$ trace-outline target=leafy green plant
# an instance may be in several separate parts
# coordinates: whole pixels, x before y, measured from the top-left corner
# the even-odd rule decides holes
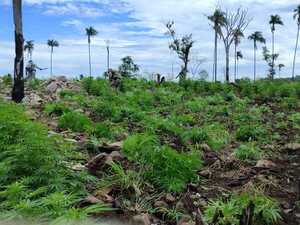
[[[52,115],[56,116],[60,116],[64,114],[65,113],[71,112],[70,111],[70,110],[66,105],[65,103],[61,102],[57,102],[55,103],[50,103],[46,104],[44,108],[44,113],[45,111],[48,115],[52,116]]]
[[[273,199],[261,193],[255,193],[244,193],[240,195],[235,195],[228,199],[220,199],[215,201],[211,201],[207,207],[205,211],[205,218],[208,223],[212,222],[217,212],[220,212],[221,215],[218,220],[215,224],[220,225],[238,225],[242,215],[242,211],[252,202],[254,205],[254,215],[253,219],[254,225],[259,225],[263,224],[270,225],[275,224],[281,219],[280,210],[278,203]]]
[[[111,130],[111,128],[110,128],[108,123],[104,123],[104,122],[102,123],[96,123],[94,127],[90,130],[90,134],[98,138],[105,138],[109,139],[112,138],[113,134]]]
[[[85,115],[77,112],[68,112],[60,117],[58,125],[60,129],[71,129],[72,131],[79,132],[83,132],[89,129],[91,129],[90,128],[92,124],[91,120]]]
[[[268,133],[268,132],[265,128],[260,125],[252,124],[245,124],[247,125],[242,125],[238,128],[236,132],[236,136],[237,140],[242,141],[246,141],[244,142],[251,141],[255,141],[262,140],[267,137]]]
[[[138,162],[138,163],[142,169],[145,178],[151,181],[158,186],[169,191],[177,192],[181,190],[185,187],[186,183],[196,178],[196,174],[197,170],[201,167],[201,162],[198,155],[192,154],[188,154],[178,153],[174,150],[166,146],[160,146],[155,136],[151,136],[144,134],[139,135],[135,135],[130,137],[124,142],[123,149],[124,154],[132,161]]]
[[[235,157],[243,161],[249,162],[254,161],[260,159],[262,155],[262,151],[257,147],[256,147],[255,143],[246,143],[248,144],[243,144],[238,147],[234,152]]]
[[[200,128],[193,128],[186,131],[182,134],[182,139],[184,143],[189,144],[201,144],[207,142],[209,138],[208,134],[202,129]]]

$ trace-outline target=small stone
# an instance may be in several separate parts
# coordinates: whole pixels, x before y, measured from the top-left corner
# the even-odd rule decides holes
[[[83,165],[81,164],[77,164],[73,166],[72,165],[72,170],[77,171],[83,171],[87,168]]]
[[[264,168],[268,169],[276,167],[276,164],[269,160],[259,160],[256,165],[255,167],[260,168]]]
[[[184,211],[186,207],[185,206],[183,202],[182,201],[178,201],[180,202],[177,202],[176,206],[176,210],[180,211]]]
[[[167,209],[168,208],[168,204],[166,202],[162,201],[157,201],[154,203],[154,207],[156,208],[160,208]]]
[[[168,193],[165,197],[165,199],[168,203],[172,203],[176,201],[176,199],[172,194]]]
[[[206,179],[210,179],[212,176],[212,172],[211,174],[210,170],[207,169],[207,170],[200,171],[199,174],[200,176],[206,178]]]
[[[290,143],[284,146],[286,147],[283,147],[287,150],[296,151],[300,151],[300,143]]]
[[[188,225],[193,223],[191,223],[192,219],[191,216],[187,215],[183,215],[179,221],[178,220],[177,225]]]
[[[119,151],[113,151],[110,155],[110,156],[113,160],[114,161],[120,161],[124,158]]]
[[[151,222],[148,214],[140,214],[142,215],[137,215],[133,217],[131,222],[133,222],[130,224],[135,225],[151,225]]]

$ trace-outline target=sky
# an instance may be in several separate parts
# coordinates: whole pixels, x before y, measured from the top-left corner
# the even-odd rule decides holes
[[[81,74],[88,74],[88,47],[85,32],[86,27],[92,26],[99,32],[97,36],[92,38],[92,70],[93,76],[101,76],[106,69],[106,40],[110,41],[111,61],[111,67],[117,69],[121,58],[130,55],[139,66],[144,77],[148,77],[153,73],[162,73],[169,79],[173,79],[180,68],[180,62],[175,54],[170,51],[168,47],[170,39],[165,35],[166,31],[165,24],[173,19],[178,36],[192,33],[195,44],[192,51],[190,65],[191,71],[201,61],[200,69],[205,70],[210,74],[208,79],[212,79],[214,42],[214,33],[207,18],[217,6],[227,10],[235,11],[239,6],[248,10],[248,15],[252,20],[245,32],[245,37],[242,41],[238,50],[242,51],[244,58],[239,63],[239,77],[252,77],[253,71],[253,43],[246,38],[255,31],[261,31],[267,40],[267,47],[271,48],[271,32],[268,22],[271,14],[280,14],[285,25],[276,28],[275,45],[276,52],[280,53],[278,63],[283,63],[285,67],[279,76],[287,76],[291,74],[293,54],[296,39],[297,25],[293,17],[293,11],[300,2],[299,0],[189,0],[23,0],[23,16],[24,38],[28,40],[34,40],[35,46],[33,54],[33,60],[38,66],[48,68],[50,63],[50,50],[46,44],[48,39],[55,39],[60,43],[60,47],[54,49],[53,64],[54,75],[63,75],[71,77],[77,77]],[[14,51],[14,31],[11,0],[0,0],[0,74],[13,73]],[[223,79],[225,70],[225,57],[223,43],[219,40],[219,64],[218,73],[219,79]],[[262,57],[261,44],[258,51],[258,77],[266,77],[267,66]],[[49,76],[49,70],[38,71],[38,77],[43,78]],[[297,57],[296,73],[300,75],[300,52]],[[231,74],[233,74],[234,54],[232,46],[231,57]]]

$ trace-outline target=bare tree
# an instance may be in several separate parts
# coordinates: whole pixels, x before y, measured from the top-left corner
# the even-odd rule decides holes
[[[23,36],[22,17],[22,0],[13,0],[13,14],[14,18],[15,34],[15,51],[16,57],[15,55],[14,70],[14,83],[12,93],[12,100],[18,103],[21,102],[24,97],[24,78],[23,80],[24,72],[24,40]]]
[[[192,34],[186,35],[185,34],[182,38],[178,38],[175,31],[174,26],[174,22],[167,22],[166,26],[168,30],[167,34],[172,38],[172,42],[169,46],[170,49],[177,53],[179,59],[183,61],[183,65],[181,66],[181,70],[177,77],[178,78],[179,77],[181,81],[186,79],[188,71],[188,66],[191,49],[193,46],[194,42],[192,39]]]
[[[224,13],[225,21],[220,30],[220,36],[224,43],[226,58],[226,64],[225,77],[227,82],[229,82],[230,78],[229,66],[230,62],[229,63],[230,52],[230,48],[234,42],[235,40],[235,34],[237,30],[242,33],[243,33],[246,28],[250,22],[252,20],[248,18],[248,11],[241,8],[238,8],[236,12],[231,12],[227,11]]]
[[[200,73],[204,70],[201,67],[202,64],[207,61],[207,59],[203,57],[199,56],[193,56],[192,58],[191,56],[190,65],[190,72],[193,78],[199,77]]]

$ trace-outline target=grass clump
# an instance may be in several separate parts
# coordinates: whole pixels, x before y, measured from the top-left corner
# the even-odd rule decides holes
[[[82,132],[86,131],[91,128],[92,122],[86,115],[78,112],[69,112],[67,113],[66,113],[60,117],[58,125],[60,129],[69,129],[75,132]]]
[[[243,144],[237,148],[234,152],[235,157],[242,161],[249,162],[255,161],[260,159],[262,155],[262,151],[257,147],[256,148],[255,143],[246,143],[248,144]]]
[[[65,103],[61,102],[57,102],[55,103],[50,103],[46,104],[44,108],[44,112],[48,114],[50,116],[61,116],[65,113],[71,112],[70,111],[70,110],[66,105]]]
[[[224,200],[220,199],[215,201],[210,202],[205,211],[205,218],[208,223],[210,223],[213,221],[216,214],[218,212],[222,215],[215,224],[220,225],[239,225],[240,219],[242,215],[244,209],[249,206],[251,202],[254,206],[254,210],[253,225],[259,225],[263,224],[268,225],[276,224],[281,218],[280,212],[280,208],[277,202],[273,199],[261,193],[244,193],[240,195],[235,195],[228,199]]]
[[[188,182],[195,179],[197,170],[201,167],[201,162],[199,158],[194,154],[190,154],[178,153],[174,150],[167,146],[160,146],[158,141],[155,136],[149,136],[145,134],[139,134],[130,137],[124,142],[123,149],[124,154],[131,160],[138,163],[145,179],[153,182],[157,186],[168,191],[174,192],[178,192],[182,190]]]

